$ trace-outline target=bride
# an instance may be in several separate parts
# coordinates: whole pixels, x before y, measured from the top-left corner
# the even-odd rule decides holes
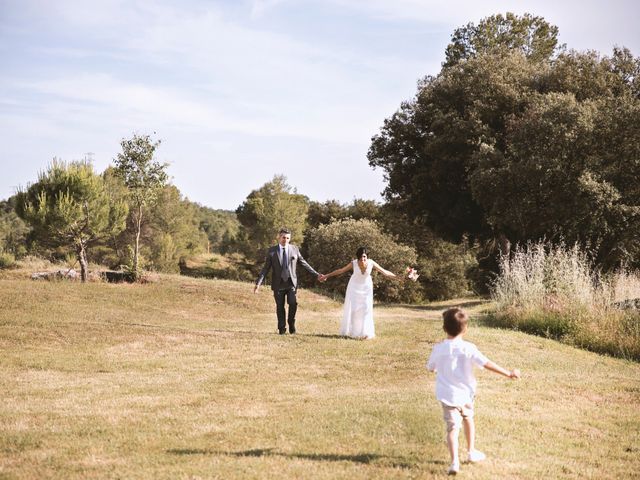
[[[344,305],[343,316],[340,328],[340,335],[363,339],[371,339],[375,337],[375,329],[373,319],[373,285],[371,274],[374,268],[387,277],[396,278],[395,274],[383,268],[374,261],[368,258],[367,249],[361,246],[356,253],[357,258],[345,266],[320,277],[320,281],[324,281],[330,277],[340,275],[350,270],[354,271],[347,285]]]

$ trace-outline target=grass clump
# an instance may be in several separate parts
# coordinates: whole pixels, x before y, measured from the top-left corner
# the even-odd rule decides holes
[[[495,311],[488,316],[488,322],[492,325],[519,330],[559,340],[597,352],[640,361],[640,316],[636,299],[640,298],[640,278],[632,272],[623,269],[609,275],[603,275],[595,269],[587,254],[577,246],[570,247],[539,242],[517,247],[511,255],[503,255],[500,260],[500,273],[492,287],[492,298],[495,303]]]
[[[6,253],[0,252],[0,269],[6,269],[14,267],[16,264],[16,260],[14,255],[10,253]]]

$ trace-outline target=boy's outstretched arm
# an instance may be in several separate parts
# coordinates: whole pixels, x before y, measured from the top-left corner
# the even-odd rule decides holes
[[[491,361],[488,361],[484,366],[484,368],[512,379],[519,379],[521,375],[520,371],[518,369],[514,369],[510,371],[507,370]]]

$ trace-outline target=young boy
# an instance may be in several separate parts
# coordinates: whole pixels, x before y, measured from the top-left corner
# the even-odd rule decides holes
[[[447,335],[447,339],[435,345],[427,364],[427,369],[436,373],[436,397],[442,404],[443,416],[447,429],[447,443],[451,459],[451,465],[448,471],[450,475],[456,475],[461,467],[458,452],[458,437],[461,424],[463,424],[468,447],[468,462],[479,462],[486,458],[485,454],[475,448],[475,429],[473,404],[477,383],[473,373],[473,365],[487,369],[513,379],[520,379],[520,372],[516,369],[508,371],[492,362],[480,352],[475,345],[462,339],[467,330],[468,314],[460,308],[450,308],[443,313],[443,328]]]

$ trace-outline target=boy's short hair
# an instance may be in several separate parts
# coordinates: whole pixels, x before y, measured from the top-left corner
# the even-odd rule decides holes
[[[447,334],[453,337],[457,336],[465,330],[467,326],[469,317],[465,311],[458,307],[454,307],[443,312],[443,328]]]
[[[279,236],[283,234],[291,234],[291,230],[285,227],[282,227],[279,232]]]

